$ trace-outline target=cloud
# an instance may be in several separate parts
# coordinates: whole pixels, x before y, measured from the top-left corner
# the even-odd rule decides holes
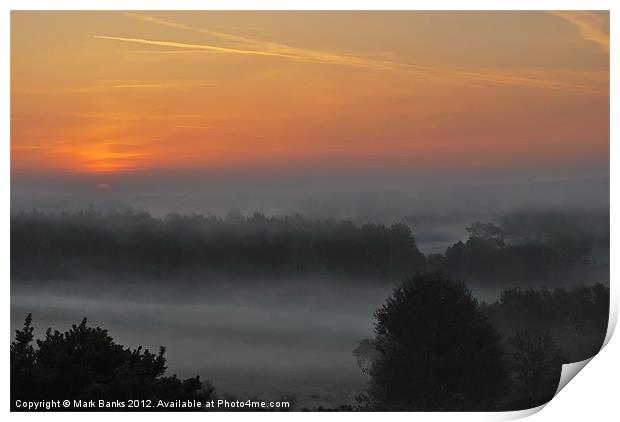
[[[181,114],[169,113],[165,114],[149,113],[131,113],[114,111],[116,112],[68,112],[61,114],[76,118],[91,119],[103,119],[107,120],[111,119],[134,120],[171,120],[175,121],[182,120],[198,121],[211,120],[219,117],[215,116],[209,116],[202,114]]]
[[[306,49],[268,41],[263,41],[228,33],[198,28],[187,25],[133,13],[123,13],[128,17],[155,24],[189,31],[236,43],[237,47],[225,47],[213,44],[192,44],[169,41],[151,40],[139,38],[129,38],[97,35],[95,38],[191,50],[198,50],[225,53],[277,57],[301,62],[323,64],[348,66],[375,70],[400,71],[411,72],[439,78],[470,80],[497,84],[547,89],[574,91],[586,91],[604,93],[608,91],[595,86],[583,84],[496,73],[458,70],[391,60],[385,60]]]
[[[160,25],[181,29],[214,37],[224,40],[231,41],[245,45],[251,49],[250,51],[260,51],[267,55],[272,55],[280,57],[286,57],[301,61],[305,61],[315,63],[326,63],[370,67],[385,67],[387,63],[370,59],[353,56],[331,53],[308,49],[300,48],[278,43],[258,40],[233,34],[217,31],[203,29],[187,25],[133,13],[123,13],[127,16],[140,20]]]
[[[549,11],[548,13],[554,16],[556,16],[576,26],[584,39],[598,44],[602,51],[609,53],[610,41],[610,36],[609,32],[608,21],[604,14],[599,14],[587,11]]]
[[[171,88],[185,88],[206,87],[215,86],[215,84],[196,82],[189,82],[185,83],[177,82],[171,83],[128,83],[113,85],[113,88],[137,89],[152,88],[160,88],[164,89]]]
[[[261,51],[237,49],[212,45],[202,44],[192,44],[169,41],[152,40],[137,38],[130,38],[110,36],[96,35],[93,38],[129,42],[142,44],[160,46],[180,48],[204,50],[217,51],[215,52],[253,55],[287,57],[285,55]]]
[[[203,54],[207,54],[211,52],[204,50],[164,50],[156,49],[158,50],[148,49],[128,49],[126,50],[121,50],[122,53],[135,54]]]

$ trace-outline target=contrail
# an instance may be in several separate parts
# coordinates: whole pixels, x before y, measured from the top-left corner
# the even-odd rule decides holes
[[[136,38],[129,38],[99,35],[95,35],[94,38],[120,41],[137,43],[151,45],[171,47],[193,49],[198,49],[214,51],[225,53],[243,54],[252,55],[287,57],[286,55],[260,51],[250,50],[244,50],[211,45],[201,44],[191,44],[167,41],[151,40]]]
[[[358,67],[375,70],[404,71],[444,78],[474,80],[490,83],[548,89],[605,93],[605,89],[590,85],[510,75],[479,72],[470,72],[389,60],[384,60],[325,52],[294,47],[273,42],[257,40],[250,38],[222,32],[209,30],[147,16],[131,13],[124,13],[125,16],[159,25],[181,29],[243,44],[243,47],[226,47],[210,44],[192,44],[166,41],[96,35],[96,38],[184,49],[218,52],[222,53],[277,57],[300,62]]]
[[[591,12],[583,11],[548,11],[547,13],[561,18],[574,25],[579,29],[580,33],[584,39],[591,41],[599,45],[604,52],[609,52],[610,44],[610,37],[609,33],[596,26],[595,17]]]

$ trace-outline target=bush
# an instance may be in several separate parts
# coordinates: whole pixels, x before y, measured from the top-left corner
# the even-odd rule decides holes
[[[36,341],[37,349],[33,347],[33,336],[32,317],[30,313],[26,318],[24,328],[16,331],[15,339],[11,344],[11,395],[13,406],[16,399],[25,400],[50,400],[54,399],[85,400],[127,400],[131,399],[170,400],[197,400],[204,401],[213,397],[214,393],[210,385],[202,382],[198,376],[182,380],[174,376],[165,376],[166,367],[165,348],[161,347],[158,353],[154,354],[139,347],[133,350],[115,343],[106,330],[99,327],[88,327],[86,318],[78,325],[74,325],[66,332],[47,330],[44,339]]]

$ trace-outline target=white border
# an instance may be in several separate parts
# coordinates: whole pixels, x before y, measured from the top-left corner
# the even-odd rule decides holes
[[[10,306],[9,277],[10,152],[10,60],[10,10],[73,10],[136,10],[159,9],[190,10],[204,9],[217,10],[269,10],[273,9],[296,10],[340,10],[347,9],[380,10],[550,10],[558,9],[611,10],[611,116],[618,116],[618,40],[618,30],[620,7],[617,1],[535,0],[508,1],[472,0],[466,2],[454,0],[417,1],[391,0],[359,0],[355,1],[327,0],[302,1],[246,0],[211,1],[169,0],[136,1],[130,0],[92,0],[88,2],[75,0],[43,1],[19,1],[9,0],[2,3],[3,12],[0,18],[1,55],[0,60],[0,77],[3,81],[0,108],[0,128],[2,135],[2,149],[0,155],[0,188],[2,192],[0,214],[0,269],[4,281],[2,299],[5,333],[10,333],[9,318]],[[592,419],[612,420],[618,415],[616,387],[618,383],[620,347],[617,340],[611,339],[608,345],[588,364],[586,369],[540,412],[533,418],[577,420]],[[432,414],[390,413],[379,416],[402,420],[454,420],[465,421],[514,419],[536,413],[532,411],[497,413],[436,413]],[[611,303],[609,339],[618,317],[618,287],[615,281],[618,273],[615,263],[618,256],[620,231],[614,217],[620,216],[617,197],[611,196]],[[184,418],[200,420],[206,419],[229,420],[247,416],[260,421],[289,418],[292,414],[278,413],[260,413],[256,414],[238,413],[184,414]],[[2,358],[2,378],[0,406],[5,412],[9,412],[9,350],[5,343]],[[613,164],[618,162],[618,119],[611,118],[611,187],[617,186],[618,174]],[[322,413],[321,418],[331,419],[340,418],[373,421],[379,415],[354,413],[350,414]],[[46,420],[80,420],[84,415],[76,413],[45,414]],[[150,419],[167,421],[172,415],[167,412],[144,415]],[[316,418],[318,413],[294,413],[294,418],[310,420]],[[32,413],[13,413],[9,417],[19,420],[37,417]],[[97,413],[88,415],[89,419],[99,420],[120,416]],[[129,415],[132,419],[138,415]]]

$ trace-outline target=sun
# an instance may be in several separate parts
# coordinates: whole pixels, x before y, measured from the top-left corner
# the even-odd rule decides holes
[[[135,151],[124,151],[116,148],[116,144],[105,143],[88,146],[81,149],[77,154],[76,160],[79,171],[89,173],[113,173],[129,171],[139,167],[139,163],[145,154]]]

